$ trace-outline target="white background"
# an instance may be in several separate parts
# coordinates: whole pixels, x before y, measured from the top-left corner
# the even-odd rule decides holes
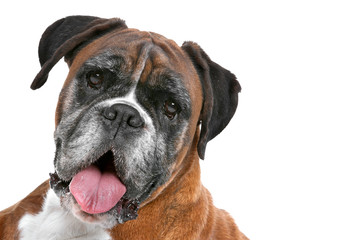
[[[214,61],[236,74],[243,88],[235,117],[223,133],[208,144],[206,159],[202,164],[202,177],[204,185],[211,190],[216,205],[229,211],[235,219],[240,229],[252,240],[269,239],[283,240],[310,239],[360,239],[360,36],[360,9],[358,1],[338,0],[269,1],[265,0],[241,1],[120,1],[64,1],[2,1],[0,19],[0,92],[0,210],[13,204],[24,197],[48,177],[48,173],[53,171],[54,144],[52,139],[56,101],[67,72],[67,65],[62,61],[55,67],[44,87],[36,91],[29,90],[32,80],[40,69],[37,56],[38,41],[45,28],[59,18],[76,14],[123,18],[129,27],[156,32],[174,40],[181,45],[184,40],[192,40],[198,43]]]

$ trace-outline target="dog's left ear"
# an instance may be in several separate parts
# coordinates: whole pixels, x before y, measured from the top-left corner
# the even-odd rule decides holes
[[[188,55],[192,61],[202,83],[203,93],[203,107],[200,116],[201,128],[200,137],[197,148],[200,159],[204,159],[206,146],[207,142],[214,138],[216,136],[227,126],[234,114],[238,103],[238,94],[241,90],[241,86],[236,79],[235,75],[230,72],[211,60],[206,53],[202,50],[200,46],[192,42],[185,42],[182,46],[182,48]]]
[[[40,88],[47,80],[49,72],[60,59],[64,56],[66,62],[71,65],[73,58],[78,50],[97,37],[99,37],[108,32],[116,28],[127,28],[127,27],[124,21],[118,18],[106,19],[90,16],[70,16],[58,20],[48,27],[43,34],[39,44],[39,60],[42,68],[35,78],[31,86],[33,90]]]

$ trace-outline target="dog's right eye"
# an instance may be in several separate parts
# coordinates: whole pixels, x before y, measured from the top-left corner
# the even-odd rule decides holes
[[[101,85],[102,84],[104,79],[104,75],[102,71],[92,71],[86,74],[86,79],[88,86],[95,89],[99,89]]]

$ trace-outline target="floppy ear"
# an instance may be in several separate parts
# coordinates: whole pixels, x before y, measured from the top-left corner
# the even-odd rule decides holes
[[[55,64],[63,57],[65,57],[65,61],[70,65],[71,65],[73,58],[79,50],[81,48],[91,41],[116,28],[127,28],[127,27],[124,21],[117,18],[107,19],[89,16],[69,16],[55,22],[46,29],[41,38],[38,51],[39,55],[39,60],[42,68],[35,78],[31,86],[33,90],[40,88],[46,81],[48,77],[48,74]]]
[[[182,48],[188,55],[192,61],[202,83],[203,91],[203,107],[200,115],[201,127],[200,137],[197,148],[200,159],[204,159],[206,146],[207,142],[214,138],[216,136],[227,126],[234,114],[238,103],[238,94],[241,90],[240,85],[236,79],[235,75],[230,72],[211,60],[206,53],[202,50],[200,46],[192,42],[185,42],[182,46]]]

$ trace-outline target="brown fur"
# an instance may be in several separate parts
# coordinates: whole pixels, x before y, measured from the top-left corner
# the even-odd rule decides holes
[[[18,239],[19,237],[18,227],[19,221],[22,216],[26,214],[34,214],[38,213],[41,209],[44,198],[49,188],[49,184],[48,179],[38,187],[26,197],[22,200],[10,207],[0,212],[0,239],[5,240],[9,240]]]

